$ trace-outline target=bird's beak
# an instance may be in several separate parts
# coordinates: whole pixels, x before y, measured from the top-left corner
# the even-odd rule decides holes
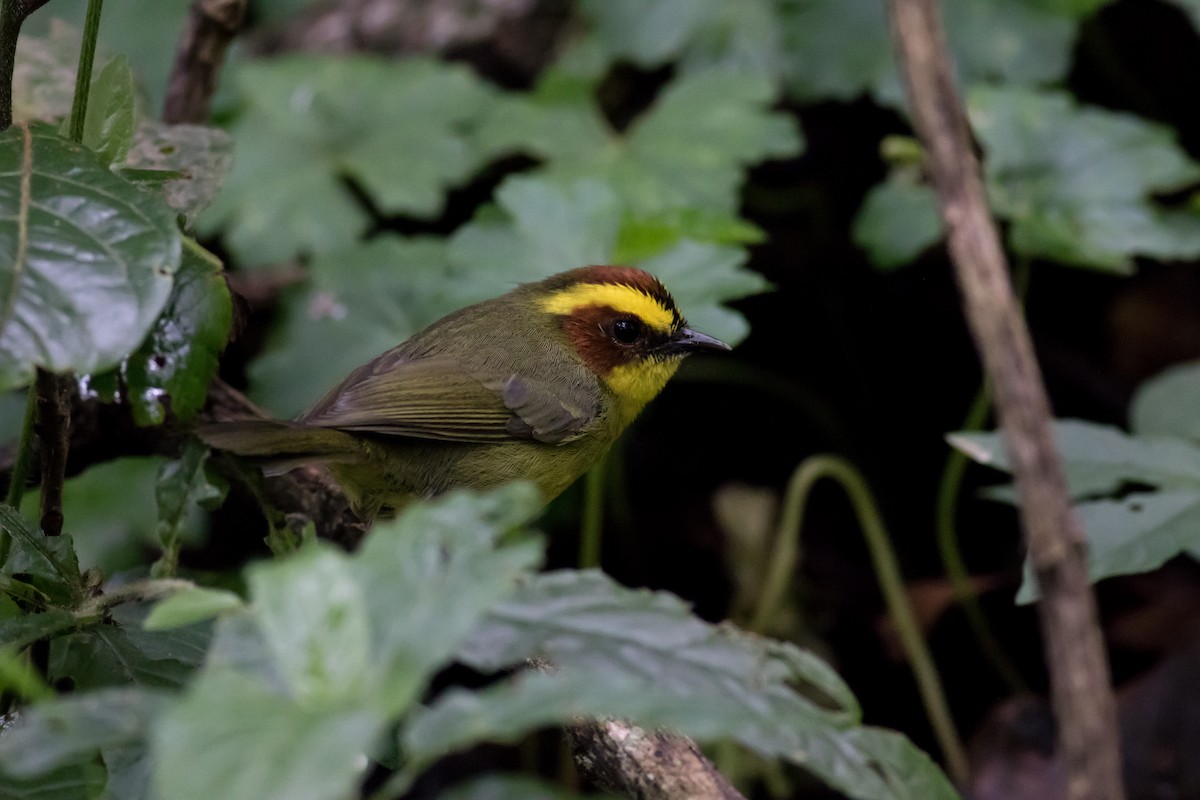
[[[685,354],[700,350],[707,350],[728,351],[732,349],[729,345],[720,340],[702,333],[684,327],[679,329],[662,348],[668,354]]]

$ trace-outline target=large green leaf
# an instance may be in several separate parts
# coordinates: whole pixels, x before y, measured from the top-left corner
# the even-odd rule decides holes
[[[474,147],[464,133],[485,109],[491,94],[466,68],[418,58],[396,62],[364,57],[319,58],[294,56],[241,65],[234,75],[245,105],[233,128],[238,154],[228,181],[204,219],[210,229],[221,228],[243,267],[282,262],[301,254],[327,253],[349,247],[363,231],[368,218],[342,183],[347,176],[360,183],[383,213],[433,217],[442,211],[445,191],[469,177],[487,155]]]
[[[792,157],[801,151],[803,142],[793,119],[770,108],[774,95],[770,82],[762,77],[737,72],[705,71],[684,76],[667,85],[655,102],[620,135],[612,131],[604,121],[587,82],[573,82],[553,72],[532,97],[510,96],[499,102],[480,133],[489,150],[521,149],[534,153],[547,161],[540,173],[564,182],[586,179],[603,181],[615,190],[628,213],[642,216],[678,209],[704,209],[733,218],[738,206],[740,189],[746,167],[770,158]]]
[[[1112,427],[1077,421],[1058,421],[1054,428],[1072,497],[1079,501],[1075,509],[1088,540],[1089,574],[1092,580],[1153,570],[1178,554],[1200,552],[1200,446],[1189,441],[1168,437],[1132,436]],[[949,442],[974,460],[1005,471],[1012,471],[998,434],[952,434]],[[1037,598],[1037,587],[1031,568],[1027,562],[1025,579],[1016,599],[1025,603]],[[1138,491],[1113,498],[1104,497],[1132,487]]]
[[[724,627],[711,626],[692,616],[684,604],[672,595],[625,589],[597,571],[542,574],[528,581],[516,595],[498,604],[459,655],[464,661],[480,669],[497,670],[534,658],[548,659],[558,670],[554,676],[523,676],[475,694],[451,692],[416,721],[403,742],[405,751],[420,760],[484,739],[510,740],[523,731],[570,719],[574,714],[626,716],[644,726],[669,726],[704,740],[733,739],[766,757],[790,759],[854,798],[957,797],[952,787],[930,760],[906,742],[899,757],[882,761],[878,743],[859,725],[857,701],[831,668],[810,653]],[[928,790],[914,795],[908,787],[920,784]]]
[[[29,382],[36,366],[55,371],[95,372],[115,365],[139,345],[167,301],[180,260],[180,239],[172,213],[161,202],[109,171],[93,152],[59,137],[46,127],[17,125],[0,134],[0,389]]]
[[[1200,210],[1167,208],[1151,200],[1152,194],[1182,189],[1200,178],[1200,165],[1190,159],[1176,141],[1174,131],[1125,113],[1078,106],[1068,94],[1012,88],[978,88],[968,95],[972,124],[985,149],[984,165],[991,199],[997,213],[1011,221],[1010,239],[1014,249],[1026,255],[1121,272],[1132,271],[1134,255],[1184,259],[1200,254]]]
[[[855,243],[866,250],[871,260],[878,268],[889,269],[905,265],[942,238],[942,227],[933,189],[906,172],[897,171],[869,192],[854,222],[852,233]]]
[[[183,799],[221,797],[229,800],[312,799],[347,796],[385,723],[401,715],[494,603],[514,590],[517,576],[534,570],[541,558],[541,546],[518,534],[540,503],[532,485],[516,485],[490,494],[456,493],[434,502],[413,506],[397,520],[377,526],[358,553],[350,557],[316,542],[288,559],[261,565],[249,571],[250,605],[218,619],[217,632],[204,669],[156,731],[157,781],[163,796]]]
[[[17,724],[0,736],[0,760],[8,774],[20,777],[43,775],[57,768],[87,762],[101,747],[126,745],[144,737],[151,718],[161,703],[161,697],[139,689],[115,688],[63,696],[36,704],[22,712]]]
[[[384,722],[378,710],[349,704],[307,706],[248,675],[227,669],[206,671],[177,704],[157,720],[153,738],[155,783],[161,796],[175,800],[274,800],[322,800],[347,796]]]

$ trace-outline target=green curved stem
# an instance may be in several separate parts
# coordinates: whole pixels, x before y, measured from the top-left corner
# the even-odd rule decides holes
[[[816,455],[802,462],[789,481],[771,565],[760,601],[751,625],[751,630],[760,631],[774,615],[787,589],[799,549],[801,523],[812,487],[822,478],[833,478],[847,493],[866,541],[876,575],[890,615],[914,674],[921,699],[953,780],[963,786],[969,773],[966,756],[948,707],[940,677],[924,641],[907,596],[895,553],[874,499],[861,473],[845,459],[831,455]]]
[[[980,605],[960,548],[957,533],[957,505],[962,483],[968,463],[967,457],[958,450],[952,450],[947,460],[938,489],[935,524],[938,549],[946,573],[957,601],[961,607],[982,651],[991,665],[1013,693],[1026,692],[1027,687],[1018,670],[993,634]],[[990,388],[986,380],[976,394],[961,429],[969,431],[980,429],[987,420],[990,409]]]
[[[993,634],[982,611],[959,545],[957,530],[957,506],[963,480],[969,461],[963,453],[952,449],[943,471],[936,500],[935,525],[937,543],[944,569],[958,603],[961,607],[985,657],[1014,694],[1028,690],[1026,684],[1017,668]],[[966,431],[981,430],[988,419],[991,407],[991,387],[985,379],[976,394],[960,429]],[[1018,299],[1023,303],[1028,291],[1031,270],[1029,258],[1023,258],[1015,264],[1013,276]]]
[[[88,97],[98,36],[98,32],[103,0],[88,0],[83,31],[82,42],[71,111],[68,125],[69,137],[76,142],[82,142],[88,102]]]

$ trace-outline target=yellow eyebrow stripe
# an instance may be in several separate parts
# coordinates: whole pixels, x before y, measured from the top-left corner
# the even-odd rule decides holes
[[[674,327],[676,319],[674,314],[653,297],[635,288],[622,284],[581,283],[558,291],[540,301],[543,310],[553,314],[568,315],[578,308],[589,306],[608,306],[620,312],[634,315],[651,327],[663,333],[670,333]]]

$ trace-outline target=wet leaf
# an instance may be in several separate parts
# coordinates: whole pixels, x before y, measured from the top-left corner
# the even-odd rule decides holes
[[[155,199],[112,173],[93,153],[53,134],[48,128],[16,126],[0,134],[0,305],[0,389],[28,383],[36,366],[53,371],[98,372],[116,364],[140,344],[169,297],[180,258],[180,238],[171,212]]]

